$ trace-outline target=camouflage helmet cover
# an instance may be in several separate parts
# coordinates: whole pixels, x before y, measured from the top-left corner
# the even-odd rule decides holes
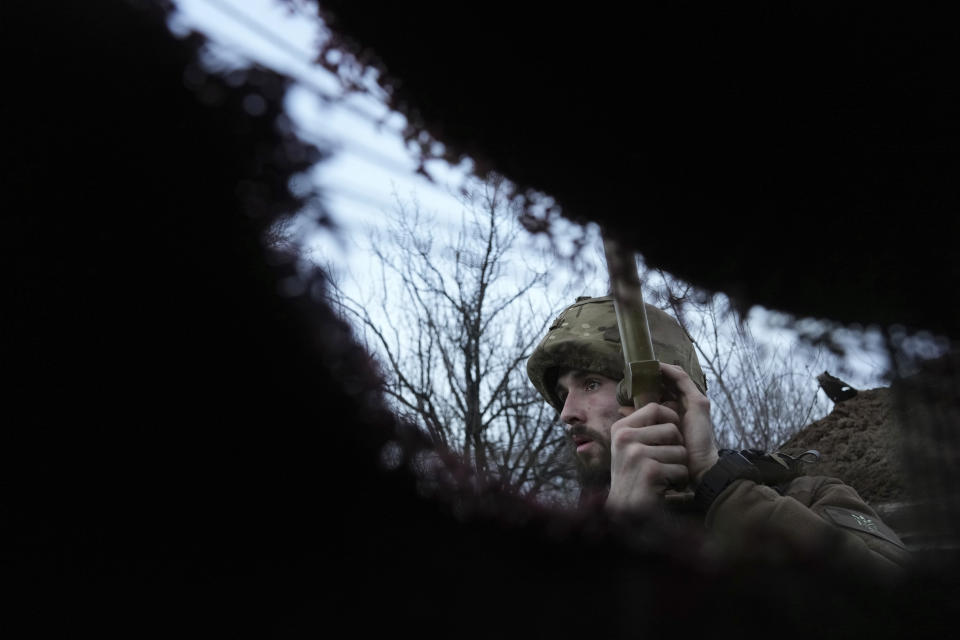
[[[624,359],[612,296],[594,297],[582,296],[559,314],[527,362],[527,374],[539,393],[559,412],[563,405],[556,393],[556,382],[561,369],[571,369],[596,372],[614,380],[621,380],[624,375]],[[706,394],[706,381],[698,361],[692,341],[676,320],[651,304],[645,304],[647,319],[657,361],[681,366],[702,392]]]

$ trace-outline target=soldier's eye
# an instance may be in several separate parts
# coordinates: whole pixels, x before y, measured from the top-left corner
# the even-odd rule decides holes
[[[585,383],[584,388],[589,391],[596,390],[600,385],[600,381],[596,379],[588,379]]]

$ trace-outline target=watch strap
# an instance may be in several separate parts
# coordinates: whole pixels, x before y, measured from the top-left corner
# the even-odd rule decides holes
[[[694,499],[698,507],[704,511],[708,510],[714,501],[730,484],[736,480],[745,478],[760,482],[761,478],[759,469],[746,457],[742,453],[737,451],[723,450],[717,463],[705,473],[696,489]]]

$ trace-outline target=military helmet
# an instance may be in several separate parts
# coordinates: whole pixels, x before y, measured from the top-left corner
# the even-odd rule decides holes
[[[615,380],[624,378],[624,358],[620,342],[620,335],[612,296],[597,297],[581,296],[574,303],[563,310],[550,326],[548,332],[527,361],[527,374],[539,393],[559,412],[563,405],[556,393],[556,382],[562,369],[571,369],[595,372]],[[706,393],[706,382],[691,339],[675,319],[660,309],[645,303],[646,313],[655,355],[658,361],[682,367],[702,393]]]

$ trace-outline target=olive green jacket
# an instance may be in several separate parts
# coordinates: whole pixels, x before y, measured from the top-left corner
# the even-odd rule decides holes
[[[821,476],[799,476],[778,489],[743,479],[735,481],[719,495],[706,513],[704,524],[710,539],[722,550],[751,555],[789,552],[804,557],[822,557],[825,553],[833,560],[868,579],[896,580],[910,563],[911,555],[902,541],[861,498],[855,490],[836,478]]]

